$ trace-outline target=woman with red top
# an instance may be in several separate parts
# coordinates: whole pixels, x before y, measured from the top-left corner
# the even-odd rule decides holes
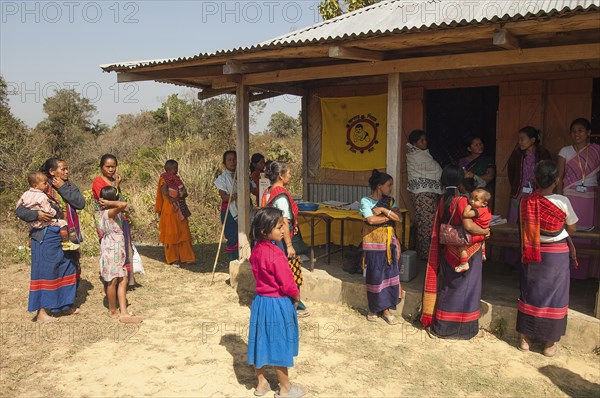
[[[489,236],[489,228],[484,229],[476,225],[472,219],[462,217],[468,202],[467,197],[459,195],[459,188],[463,184],[464,172],[461,167],[454,165],[448,165],[443,170],[441,180],[442,184],[445,188],[445,192],[442,196],[435,214],[430,250],[426,270],[421,321],[425,327],[431,326],[431,333],[441,337],[470,340],[479,333],[479,325],[482,273],[482,247],[485,236]],[[449,223],[455,226],[462,225],[466,231],[472,234],[472,244],[469,248],[469,268],[466,272],[456,273],[453,268],[460,264],[460,256],[447,245],[442,249],[439,240],[440,223]],[[438,271],[443,272],[442,283],[438,290]]]
[[[517,323],[516,328],[520,335],[519,350],[528,351],[534,339],[544,342],[543,355],[552,356],[557,352],[557,343],[566,331],[567,317],[569,298],[570,264],[577,268],[574,249],[569,234],[575,231],[578,218],[568,197],[552,193],[559,182],[559,170],[554,162],[546,160],[538,163],[535,168],[535,180],[538,190],[522,199],[520,206],[520,224],[522,255],[522,262],[520,286],[521,293],[518,304]]]
[[[273,366],[279,381],[279,392],[274,396],[289,397],[301,397],[307,393],[307,389],[301,385],[290,383],[288,376],[288,368],[294,365],[294,357],[298,355],[299,336],[298,321],[295,309],[300,299],[299,292],[285,255],[275,244],[283,239],[284,222],[281,210],[268,206],[258,211],[251,227],[251,238],[255,243],[250,259],[253,274],[256,281],[256,295],[252,302],[248,343],[248,364],[254,366],[257,377],[257,386],[253,395],[263,396],[272,390],[266,378],[264,370],[265,365]]]
[[[272,185],[264,192],[262,200],[262,206],[272,206],[282,211],[284,223],[283,230],[283,240],[275,244],[286,254],[289,259],[295,259],[299,253],[305,253],[307,248],[301,237],[297,224],[298,216],[298,207],[285,187],[291,180],[291,170],[287,164],[279,161],[272,161],[266,169],[266,177],[270,180]],[[292,270],[299,289],[303,282],[301,266],[299,261],[291,261]],[[310,314],[303,302],[299,302],[298,309],[298,317],[308,317]]]
[[[100,193],[103,187],[108,186],[112,186],[117,189],[119,201],[125,201],[122,194],[120,186],[121,180],[121,176],[116,173],[118,164],[117,158],[111,154],[105,154],[101,157],[100,164],[102,175],[97,177],[93,180],[92,189],[93,196],[95,200],[96,210],[98,211],[102,210],[99,202],[100,198]],[[128,272],[128,286],[135,286],[136,283],[132,267],[133,249],[133,245],[131,235],[131,231],[128,219],[124,213],[119,213],[114,219],[122,230],[125,237],[125,251],[126,253],[125,266]]]

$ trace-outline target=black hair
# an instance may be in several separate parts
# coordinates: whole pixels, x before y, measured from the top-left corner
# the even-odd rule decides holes
[[[252,223],[250,233],[250,237],[252,241],[257,242],[267,239],[267,236],[276,226],[283,214],[281,210],[274,207],[264,207],[257,212]]]
[[[550,187],[553,183],[557,181],[559,172],[558,173],[558,168],[555,162],[551,160],[544,160],[537,163],[534,170],[534,175],[536,183],[539,188],[544,189]]]
[[[540,143],[540,138],[539,138],[541,131],[531,126],[527,126],[522,128],[519,130],[519,133],[523,133],[527,135],[530,139],[535,139],[535,144],[537,147]]]
[[[172,170],[176,165],[177,167],[178,163],[176,160],[170,159],[166,161],[164,167],[165,171],[167,171]]]
[[[578,118],[574,120],[573,121],[570,126],[570,130],[572,130],[575,125],[579,125],[583,126],[586,130],[587,131],[591,130],[592,127],[590,121],[584,118]]]
[[[288,165],[286,163],[278,161],[271,161],[265,168],[265,175],[270,181],[273,184],[278,181],[279,176],[287,173],[289,169]]]
[[[464,144],[466,148],[470,147],[475,139],[478,139],[482,141],[483,143],[483,141],[480,136],[474,135],[470,135],[464,138]]]
[[[237,160],[237,155],[236,151],[232,150],[228,150],[224,152],[222,160],[222,163],[225,164],[227,156],[230,154],[233,154],[236,158]]]
[[[258,153],[254,153],[251,157],[250,162],[250,171],[252,172],[256,170],[256,164],[260,162],[261,160],[265,160],[265,158],[262,154]]]
[[[33,171],[28,174],[28,182],[31,187],[33,187],[42,177],[47,178],[47,176],[44,172],[40,171]]]
[[[445,191],[443,195],[445,200],[451,197],[455,196],[458,191],[458,187],[462,185],[464,186],[464,170],[460,167],[456,165],[451,164],[444,167],[442,172],[441,179],[441,184],[445,187]],[[449,187],[457,187],[455,188],[447,188]]]
[[[100,160],[100,168],[102,168],[106,162],[107,160],[111,159],[115,161],[115,166],[118,166],[118,162],[116,156],[112,155],[114,154],[107,154],[109,153],[102,155],[101,159]]]
[[[101,189],[99,196],[100,198],[105,200],[114,201],[118,200],[118,192],[116,188],[112,186],[106,186]]]
[[[48,178],[52,178],[52,175],[50,174],[50,170],[54,170],[58,169],[59,165],[60,159],[56,157],[52,157],[52,158],[47,159],[40,168],[40,171],[44,173]]]
[[[409,133],[408,140],[410,144],[415,145],[416,143],[421,137],[426,135],[425,131],[419,129],[415,129],[410,134]]]
[[[382,172],[381,172],[376,169],[374,169],[371,176],[368,181],[369,185],[373,192],[377,189],[377,187],[384,184],[388,181],[394,179],[389,174]]]
[[[465,191],[470,193],[472,192],[476,189],[477,185],[475,182],[475,180],[472,176],[471,178],[463,178],[463,181],[462,185]]]

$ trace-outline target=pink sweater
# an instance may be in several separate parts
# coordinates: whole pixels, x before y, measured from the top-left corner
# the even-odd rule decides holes
[[[300,294],[296,284],[291,270],[289,267],[287,258],[280,248],[268,240],[264,240],[257,243],[252,252],[250,259],[252,269],[256,282],[256,293],[261,296],[282,298],[280,297],[287,297],[296,298]]]

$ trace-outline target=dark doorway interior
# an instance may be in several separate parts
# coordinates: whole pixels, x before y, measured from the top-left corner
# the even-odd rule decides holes
[[[452,163],[457,164],[458,160],[468,154],[464,140],[471,135],[476,135],[483,140],[485,153],[495,159],[497,115],[499,96],[498,86],[490,87],[464,88],[457,89],[427,90],[425,99],[426,129],[429,149],[433,157],[443,166]]]
[[[595,78],[593,81],[592,107],[592,115],[591,119],[592,129],[592,135],[591,142],[598,144],[600,144],[600,78]]]

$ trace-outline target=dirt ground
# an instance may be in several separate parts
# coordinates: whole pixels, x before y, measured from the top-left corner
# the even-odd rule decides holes
[[[128,293],[131,310],[146,318],[142,325],[123,325],[107,317],[103,302],[102,285],[97,275],[97,258],[83,258],[83,280],[77,293],[82,314],[62,317],[57,324],[41,325],[32,322],[33,315],[27,312],[29,265],[25,263],[0,264],[0,320],[1,324],[0,367],[0,396],[88,397],[115,396],[199,397],[220,396],[235,397],[252,396],[255,380],[253,370],[246,362],[249,303],[240,301],[234,290],[227,284],[227,269],[223,261],[218,266],[214,285],[210,283],[210,273],[216,249],[214,245],[196,247],[200,265],[186,269],[168,268],[163,264],[161,247],[140,247],[147,275],[137,277],[141,286]],[[523,354],[509,343],[490,334],[470,341],[450,341],[430,338],[427,334],[409,323],[391,326],[383,322],[368,323],[358,309],[307,302],[314,315],[300,321],[301,332],[300,351],[295,367],[289,371],[291,379],[308,387],[310,397],[479,396],[521,396],[544,397],[600,395],[600,356],[563,349],[555,358],[545,358],[539,351]],[[270,370],[267,375],[272,385],[276,386],[275,374]]]

